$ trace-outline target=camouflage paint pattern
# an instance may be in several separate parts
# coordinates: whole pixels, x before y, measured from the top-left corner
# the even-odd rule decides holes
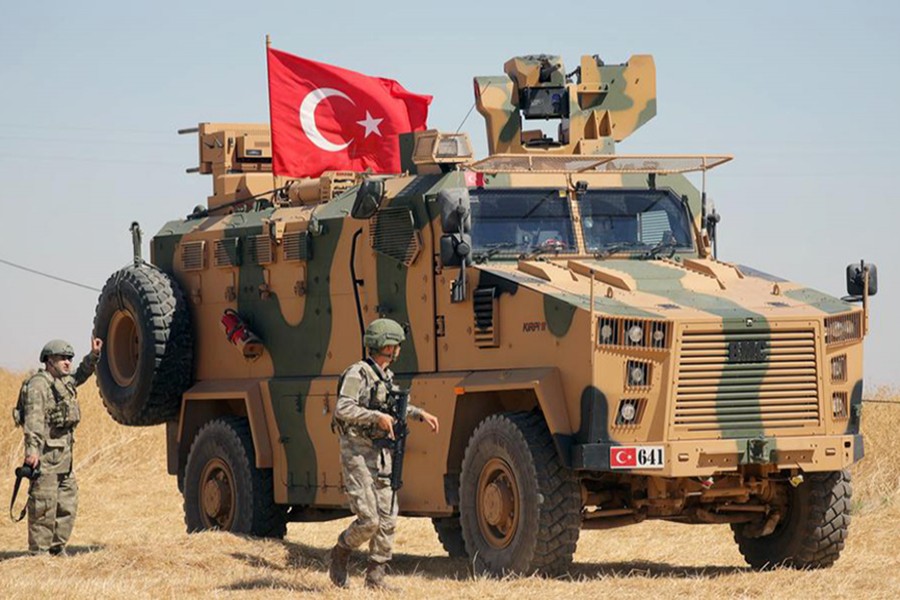
[[[562,61],[556,56],[542,57],[538,56],[518,57],[510,60],[503,66],[507,76],[476,77],[474,83],[478,111],[485,117],[490,154],[520,153],[527,152],[565,154],[613,154],[614,142],[621,141],[656,115],[656,88],[655,65],[652,57],[647,55],[633,55],[626,64],[605,66],[598,58],[588,55],[581,57],[577,84],[568,82]],[[541,58],[546,58],[554,67],[545,85],[566,89],[568,123],[563,126],[569,141],[553,148],[529,148],[523,142],[523,136],[527,136],[520,115],[521,104],[520,95],[524,88],[540,85]]]
[[[409,338],[394,369],[416,403],[442,420],[441,434],[426,440],[418,430],[410,437],[400,504],[404,513],[438,516],[454,512],[453,481],[459,475],[462,451],[476,424],[494,411],[540,409],[546,420],[563,463],[581,471],[609,472],[609,447],[626,444],[663,445],[667,459],[661,469],[619,472],[622,477],[645,477],[650,488],[671,477],[689,489],[689,479],[745,469],[839,471],[863,456],[858,426],[862,384],[862,312],[859,307],[788,281],[714,259],[702,222],[701,194],[681,172],[660,167],[582,170],[515,166],[535,157],[604,154],[655,114],[655,73],[651,57],[633,56],[625,65],[601,65],[592,57],[582,57],[579,83],[566,83],[562,66],[550,72],[548,84],[565,86],[569,101],[568,141],[556,147],[534,148],[523,144],[518,89],[539,78],[533,56],[508,61],[505,76],[476,78],[476,105],[486,120],[491,152],[513,155],[508,170],[435,169],[385,177],[385,196],[375,217],[366,221],[350,218],[356,190],[337,193],[324,203],[289,201],[252,210],[228,210],[167,223],[152,241],[153,262],[178,280],[190,300],[195,331],[197,393],[187,393],[175,449],[184,455],[192,440],[184,422],[197,405],[217,400],[204,384],[230,389],[228,410],[249,415],[255,433],[257,466],[275,469],[275,501],[298,506],[346,507],[338,440],[330,428],[339,373],[362,356],[362,328],[380,315],[408,325]],[[556,189],[577,218],[576,183],[581,180],[591,189],[669,190],[690,209],[693,248],[668,258],[595,257],[577,233],[574,251],[530,258],[498,257],[466,268],[467,300],[451,303],[450,286],[461,270],[440,263],[441,213],[436,196],[444,189]],[[219,322],[226,307],[236,310],[266,346],[262,358],[249,362],[226,339]],[[601,322],[624,328],[627,322],[666,332],[660,346],[600,343]],[[237,159],[218,178],[238,177],[241,183],[217,184],[234,196],[289,183],[264,172],[243,172]],[[496,290],[490,333],[475,327],[473,292],[489,288]],[[747,367],[728,354],[745,341],[763,347],[765,359]],[[207,124],[202,135],[239,135],[241,126]],[[639,417],[627,424],[617,417],[623,401],[637,403]],[[827,327],[837,321],[854,324],[855,333],[836,340]],[[636,386],[626,372],[634,362],[646,369],[647,381]],[[225,204],[218,196],[209,206]]]

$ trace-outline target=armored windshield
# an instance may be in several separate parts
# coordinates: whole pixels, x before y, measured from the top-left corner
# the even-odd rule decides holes
[[[516,189],[494,190],[477,189],[470,192],[472,223],[471,233],[474,256],[515,255],[537,251],[570,252],[576,251],[574,232],[566,190],[552,189]]]
[[[585,192],[579,201],[586,251],[597,253],[611,253],[633,249],[644,251],[663,247],[672,251],[693,249],[689,215],[686,206],[678,197],[668,190],[595,190]]]

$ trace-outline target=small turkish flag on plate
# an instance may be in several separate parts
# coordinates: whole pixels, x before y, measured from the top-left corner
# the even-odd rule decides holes
[[[305,59],[269,47],[267,51],[271,127],[274,174],[292,177],[316,177],[329,170],[371,171],[381,173],[398,173],[400,169],[399,134],[425,129],[431,96],[410,93],[394,80],[369,76],[334,66]]]
[[[637,449],[634,447],[618,447],[614,446],[610,448],[610,468],[633,468],[637,467]]]

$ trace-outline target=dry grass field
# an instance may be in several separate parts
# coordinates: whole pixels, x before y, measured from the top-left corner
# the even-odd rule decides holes
[[[80,393],[84,419],[77,432],[76,467],[81,490],[80,511],[67,559],[26,555],[26,526],[0,517],[0,598],[215,598],[370,597],[362,584],[362,555],[355,557],[351,590],[332,589],[327,578],[327,553],[346,520],[320,524],[290,524],[284,542],[253,540],[216,532],[188,536],[184,531],[181,501],[174,479],[165,473],[164,428],[125,428],[114,423],[104,410],[92,381]],[[595,597],[633,598],[684,597],[711,598],[885,598],[900,594],[900,404],[866,404],[863,421],[868,456],[854,470],[854,515],[846,550],[834,568],[818,571],[779,570],[760,574],[746,568],[726,526],[690,526],[653,522],[614,530],[582,532],[571,574],[563,579],[524,578],[499,580],[473,578],[465,560],[446,558],[427,519],[400,519],[392,579],[404,597],[516,598]],[[9,415],[22,376],[0,371],[0,502],[8,503],[13,483],[12,471],[22,460],[22,431],[14,429]],[[900,399],[895,390],[880,390],[872,399]]]

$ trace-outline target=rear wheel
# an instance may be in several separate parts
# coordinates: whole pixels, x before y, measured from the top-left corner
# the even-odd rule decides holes
[[[432,522],[439,539],[443,547],[450,557],[455,558],[460,558],[468,556],[465,545],[465,541],[462,534],[462,530],[459,515],[448,517],[432,518]]]
[[[191,447],[185,470],[183,495],[186,527],[189,533],[215,529],[262,537],[283,538],[286,533],[286,513],[283,507],[274,504],[272,470],[255,468],[251,433],[248,420],[238,417],[226,417],[211,421],[200,429]]]
[[[795,488],[787,488],[785,514],[771,534],[758,537],[749,537],[753,530],[752,526],[745,524],[731,525],[740,551],[749,565],[759,570],[784,566],[800,569],[812,569],[829,567],[837,560],[844,546],[850,520],[850,502],[852,491],[849,470],[807,474],[805,481]]]
[[[505,413],[492,416],[482,421],[469,440],[462,465],[460,521],[467,554],[473,559],[476,570],[497,575],[540,573],[544,575],[555,575],[566,571],[575,551],[581,523],[581,500],[580,487],[574,474],[560,463],[553,442],[542,415],[535,413]]]

